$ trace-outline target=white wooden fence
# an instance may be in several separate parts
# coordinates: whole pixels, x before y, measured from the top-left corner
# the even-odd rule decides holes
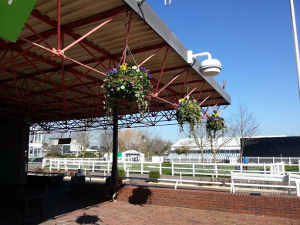
[[[103,172],[107,173],[111,172],[112,162],[108,161],[104,161],[88,159],[68,158],[51,158],[43,161],[42,168],[49,167],[50,172],[53,170],[62,170],[67,171],[72,170],[83,169],[86,171],[97,172]],[[131,162],[126,161],[122,162],[118,162],[118,168],[122,168],[131,172],[142,173],[140,174],[148,173],[150,172],[150,168],[158,168],[158,169],[161,175],[162,173],[162,163],[142,162]]]
[[[221,176],[226,176],[230,177],[230,171],[236,171],[243,172],[244,170],[256,172],[267,174],[273,174],[284,173],[285,170],[284,163],[272,163],[254,164],[256,163],[245,164],[235,163],[237,164],[219,163],[171,163],[171,167],[164,167],[163,163],[157,162],[158,163],[146,162],[130,162],[124,161],[122,162],[118,162],[118,167],[127,170],[131,172],[145,174],[143,173],[148,173],[152,170],[158,171],[162,174],[162,170],[165,169],[165,175],[167,173],[173,176],[179,175],[180,176],[185,175],[189,175],[193,176],[200,175],[216,177]],[[66,171],[71,170],[84,169],[85,171],[109,173],[111,170],[112,162],[108,161],[103,161],[92,159],[68,158],[44,158],[42,168],[49,167],[49,171],[56,170],[62,170]]]
[[[248,170],[261,173],[262,172],[266,174],[268,173],[272,174],[276,173],[284,173],[285,171],[284,163],[256,164],[244,164],[238,163],[234,164],[222,163],[213,163],[209,164],[205,163],[172,163],[172,176],[177,175],[193,175],[191,176],[200,175],[211,175],[216,177],[221,176],[226,176],[230,177],[230,171],[237,171],[241,172],[244,170]]]

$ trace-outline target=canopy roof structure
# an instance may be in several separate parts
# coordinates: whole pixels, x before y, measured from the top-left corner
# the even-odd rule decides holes
[[[151,72],[153,89],[150,102],[150,111],[142,122],[140,118],[136,107],[127,107],[131,102],[122,102],[123,108],[119,113],[119,127],[140,126],[143,121],[147,125],[155,125],[160,122],[170,121],[176,118],[175,106],[182,97],[191,96],[200,103],[205,115],[220,106],[230,104],[230,97],[214,79],[201,76],[199,72],[200,63],[196,61],[192,66],[187,63],[187,49],[145,2],[139,7],[135,0],[91,0],[79,1],[60,0],[44,1],[38,0],[17,41],[13,42],[0,38],[0,116],[19,119],[24,119],[36,125],[35,130],[75,130],[101,127],[106,129],[111,123],[105,118],[106,112],[103,104],[104,98],[101,88],[106,71],[119,65],[126,46],[128,46],[137,64],[141,65]]]

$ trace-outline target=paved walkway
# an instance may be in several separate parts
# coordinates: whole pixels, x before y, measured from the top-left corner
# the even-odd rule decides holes
[[[295,220],[272,217],[224,212],[172,207],[152,205],[136,205],[119,201],[115,202],[103,202],[95,198],[74,197],[69,195],[70,182],[64,182],[64,188],[58,189],[50,189],[46,198],[44,212],[43,225],[76,225],[80,224],[109,225],[116,225],[120,224],[125,225],[177,225],[222,224],[262,224],[260,225],[273,224],[283,225],[292,224],[300,224],[300,220]],[[0,209],[0,225],[22,225],[22,214],[16,211],[6,210]],[[37,218],[38,213],[33,213],[28,217],[32,220]]]
[[[57,216],[42,223],[44,225],[58,225],[62,224],[67,225],[90,224],[107,225],[118,225],[116,224],[129,225],[187,225],[224,224],[249,224],[253,225],[280,224],[284,225],[293,224],[300,224],[300,221],[273,217],[265,217],[242,214],[221,212],[202,210],[189,209],[185,208],[171,207],[148,205],[134,205],[119,201],[115,203],[111,202],[107,202],[83,209]]]

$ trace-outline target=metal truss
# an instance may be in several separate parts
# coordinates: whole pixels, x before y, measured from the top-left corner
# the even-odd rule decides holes
[[[101,128],[106,129],[111,126],[110,120],[105,117],[105,111],[103,103],[104,97],[100,87],[106,75],[103,71],[107,71],[121,61],[125,63],[126,53],[122,52],[113,55],[90,42],[86,38],[95,32],[99,30],[119,16],[124,14],[128,15],[127,31],[124,45],[126,50],[130,37],[130,30],[133,12],[127,5],[99,15],[94,15],[82,21],[75,21],[61,27],[60,0],[57,0],[57,20],[54,21],[36,11],[31,12],[31,16],[48,25],[51,29],[38,33],[30,24],[26,23],[26,27],[33,33],[28,38],[21,38],[15,43],[0,42],[0,74],[10,77],[0,81],[0,116],[18,119],[22,118],[33,124],[34,130],[43,130],[49,132],[55,130],[61,131],[95,129]],[[119,127],[129,127],[152,126],[176,119],[176,112],[175,108],[180,98],[187,98],[192,95],[197,96],[200,106],[205,103],[206,108],[203,112],[203,118],[214,109],[219,109],[219,99],[214,97],[216,90],[203,91],[205,80],[198,80],[195,86],[189,93],[185,93],[191,66],[180,66],[172,68],[165,68],[170,48],[166,43],[162,43],[142,48],[130,50],[132,54],[143,53],[149,53],[147,57],[138,65],[141,66],[154,57],[159,52],[164,51],[164,58],[161,64],[161,69],[150,73],[156,75],[157,79],[151,79],[153,90],[152,94],[148,96],[150,100],[150,112],[141,120],[134,104],[127,102],[122,102],[123,108],[119,113]],[[82,50],[90,55],[90,59],[79,61],[67,56],[68,51],[76,45],[80,45]],[[78,36],[73,30],[99,21],[103,21],[84,35]],[[164,72],[177,71],[183,71],[177,74],[168,82],[164,85],[161,81]],[[27,65],[36,72],[23,74],[17,70]],[[56,35],[57,39],[56,46],[52,46],[47,39]],[[34,53],[35,48],[43,49],[47,56],[41,56]],[[75,41],[64,47],[64,40],[66,36],[71,38]],[[75,79],[70,83],[66,83],[65,76],[70,74]],[[59,83],[54,78],[54,74],[60,73],[61,79]],[[90,72],[97,73],[102,79],[89,75]],[[175,82],[181,76],[185,76],[184,82]],[[173,90],[174,86],[182,86],[180,92]],[[93,104],[86,104],[87,99],[93,99]],[[78,71],[79,66],[85,68],[86,72]],[[41,62],[46,65],[47,69],[39,67]],[[208,92],[208,96],[202,100],[202,94]],[[102,57],[98,57],[91,52],[101,53]],[[19,58],[26,61],[18,64]],[[11,56],[9,60],[3,62],[7,56]],[[109,68],[103,64],[108,61]],[[97,63],[93,66],[88,66],[92,63]],[[53,60],[53,58],[60,58],[60,60]],[[73,96],[68,98],[68,93]]]
[[[54,131],[59,132],[77,131],[90,130],[107,129],[111,129],[113,125],[111,118],[103,117],[99,117],[95,118],[75,119],[72,120],[36,123],[32,125],[32,130],[35,132],[39,131],[40,132],[49,132],[49,133]],[[168,122],[176,120],[176,110],[172,109],[174,110],[154,111],[146,113],[142,119],[138,113],[124,115],[119,117],[119,122],[118,127],[119,129],[124,128],[132,128],[162,125],[171,124]]]

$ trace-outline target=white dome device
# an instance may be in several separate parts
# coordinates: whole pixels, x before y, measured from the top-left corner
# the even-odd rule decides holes
[[[197,57],[207,56],[208,58],[200,63],[200,71],[201,75],[209,77],[218,75],[220,72],[222,68],[221,62],[220,61],[216,59],[212,59],[211,55],[209,52],[205,52],[196,54],[194,54],[190,49],[187,53],[188,58],[188,62],[189,64],[193,64]]]

